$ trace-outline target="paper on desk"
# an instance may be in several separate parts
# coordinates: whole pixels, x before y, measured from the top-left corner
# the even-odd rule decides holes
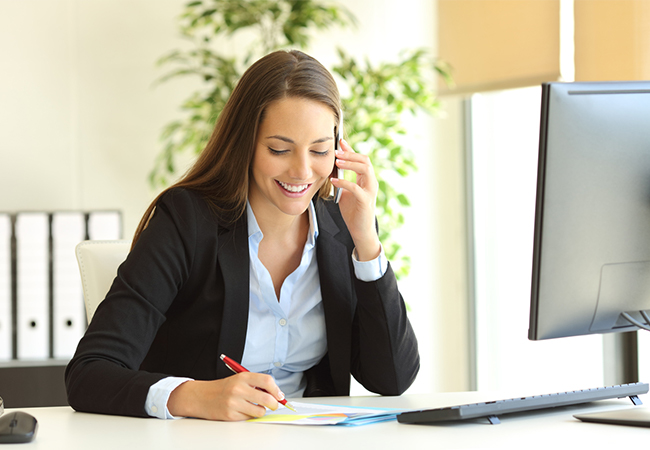
[[[297,412],[281,407],[275,411],[267,410],[266,415],[260,418],[247,420],[253,422],[296,425],[331,425],[354,426],[362,425],[396,419],[394,418],[403,410],[393,409],[366,408],[338,406],[307,403],[291,402]]]

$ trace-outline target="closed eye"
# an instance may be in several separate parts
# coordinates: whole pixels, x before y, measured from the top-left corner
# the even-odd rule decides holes
[[[269,146],[267,146],[267,147],[271,153],[271,154],[276,155],[281,155],[286,153],[290,150],[278,150],[273,148]]]
[[[328,155],[330,151],[328,150],[324,150],[326,151],[313,151],[311,152],[317,156],[326,156]]]

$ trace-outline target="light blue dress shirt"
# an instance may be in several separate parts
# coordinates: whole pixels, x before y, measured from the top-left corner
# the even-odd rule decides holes
[[[316,256],[316,240],[319,233],[313,204],[309,204],[309,231],[299,266],[284,281],[278,298],[269,272],[259,259],[258,253],[263,234],[259,227],[251,207],[247,206],[248,218],[248,235],[250,270],[250,300],[246,341],[241,364],[250,371],[270,374],[287,397],[301,397],[306,386],[302,373],[317,364],[327,352],[327,345],[324,316]]]
[[[259,245],[263,237],[251,207],[247,205],[249,254],[250,264],[250,300],[247,333],[241,364],[252,372],[271,374],[286,397],[301,397],[307,384],[302,373],[318,363],[327,352],[327,345],[325,323],[316,255],[316,242],[318,235],[318,225],[313,203],[309,204],[309,232],[299,267],[285,279],[280,292],[280,299],[277,298],[270,274],[258,257]],[[168,377],[151,386],[145,404],[145,409],[149,415],[163,419],[174,419],[167,409],[167,402],[172,391],[190,378]],[[385,274],[388,264],[382,247],[380,255],[372,261],[358,262],[354,251],[352,257],[356,277],[363,281],[375,281]]]

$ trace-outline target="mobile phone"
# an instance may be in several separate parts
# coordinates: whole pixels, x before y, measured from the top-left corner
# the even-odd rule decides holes
[[[339,150],[340,146],[340,141],[343,137],[343,113],[341,109],[340,114],[340,120],[338,126],[335,130],[335,138],[334,149],[335,151]],[[332,176],[336,176],[337,179],[342,179],[344,175],[343,170],[336,166],[336,157],[334,163],[334,167],[332,172]],[[334,187],[334,199],[335,203],[339,203],[342,191],[340,188]]]

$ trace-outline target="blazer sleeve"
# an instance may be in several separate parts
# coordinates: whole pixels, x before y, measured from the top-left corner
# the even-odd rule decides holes
[[[148,352],[158,330],[165,320],[165,314],[191,272],[196,239],[197,198],[186,191],[171,190],[160,199],[150,223],[125,261],[119,268],[117,275],[104,301],[100,304],[65,373],[65,380],[69,403],[75,410],[82,411],[147,417],[144,406],[149,387],[168,375],[141,371],[140,366]]]
[[[420,367],[420,363],[417,340],[409,320],[403,299],[399,291],[394,273],[390,265],[382,278],[371,282],[364,282],[355,278],[355,289],[357,297],[356,310],[353,321],[352,336],[351,373],[368,390],[384,395],[400,395],[413,383]]]

